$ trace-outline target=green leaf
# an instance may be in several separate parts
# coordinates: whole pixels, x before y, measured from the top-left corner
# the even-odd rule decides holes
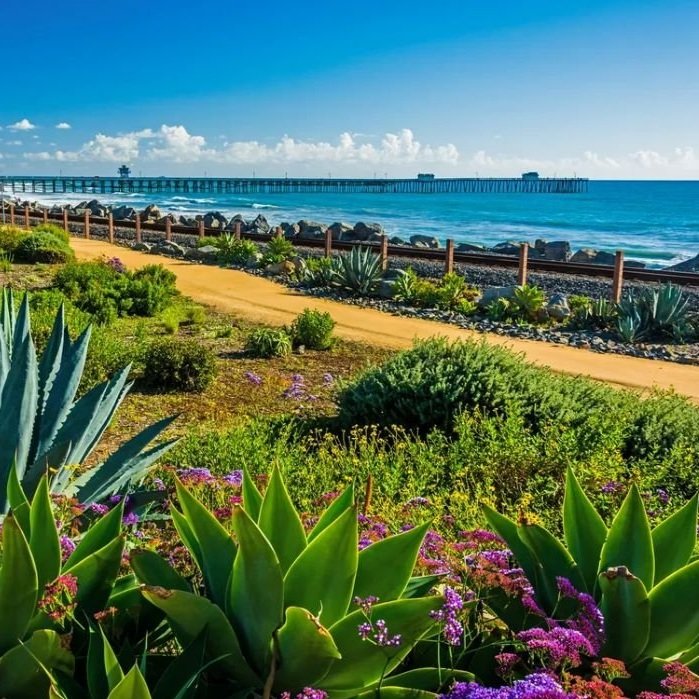
[[[91,554],[73,566],[64,568],[63,573],[69,573],[77,578],[78,591],[76,597],[79,607],[89,615],[102,610],[109,597],[120,568],[125,539],[123,535],[113,540],[101,549]]]
[[[227,586],[231,573],[236,555],[236,546],[230,534],[218,521],[178,480],[176,486],[180,506],[198,546],[198,551],[191,551],[203,575],[212,600],[221,606],[225,606]]]
[[[60,573],[61,565],[61,550],[59,536],[49,494],[47,477],[45,475],[40,482],[30,507],[30,546],[37,570],[38,584],[39,590],[43,590],[46,584],[56,579]]]
[[[565,492],[563,508],[563,519],[564,535],[567,547],[576,563],[585,582],[587,590],[592,593],[595,587],[599,570],[601,551],[607,536],[607,527],[599,514],[581,487],[570,466],[567,471]]]
[[[426,596],[442,579],[445,576],[438,574],[433,575],[428,575],[411,577],[402,595],[403,598],[414,598]]]
[[[131,553],[130,563],[140,583],[152,586],[156,586],[172,590],[191,591],[191,586],[185,579],[156,552],[144,549],[137,549]]]
[[[249,474],[247,469],[243,469],[243,484],[242,486],[243,508],[256,523],[259,519],[260,511],[262,503],[262,496],[256,486]]]
[[[146,682],[136,664],[132,668],[113,690],[108,694],[108,699],[151,699],[151,695],[149,691]]]
[[[35,699],[48,695],[50,681],[46,671],[59,671],[67,675],[72,675],[74,667],[74,657],[65,647],[61,636],[52,630],[39,630],[34,632],[27,642],[13,647],[0,658],[0,696],[15,699]]]
[[[278,558],[284,575],[294,561],[306,547],[306,538],[303,526],[289,495],[278,468],[274,467],[271,476],[260,510],[258,522],[259,527],[271,544]]]
[[[425,690],[385,685],[380,688],[370,690],[361,693],[357,695],[357,699],[436,699],[437,694]]]
[[[7,501],[12,512],[26,537],[30,537],[30,506],[21,484],[19,480],[16,468],[12,467],[9,471],[7,486]]]
[[[548,610],[552,612],[558,601],[559,593],[556,577],[562,577],[568,579],[577,590],[585,592],[586,587],[579,570],[567,549],[547,529],[535,524],[526,524],[519,527],[520,536],[541,566],[540,584],[536,591]]]
[[[466,682],[475,681],[474,673],[446,668],[429,668],[425,667],[411,670],[385,678],[383,686],[400,687],[418,690],[447,691],[454,682]]]
[[[541,566],[535,558],[533,553],[519,535],[518,525],[506,516],[500,514],[485,504],[483,508],[484,515],[488,523],[505,542],[537,593],[538,594],[541,581]]]
[[[277,641],[279,664],[274,685],[277,691],[301,692],[306,687],[313,686],[325,677],[334,662],[340,658],[340,654],[329,631],[321,625],[315,616],[307,610],[297,607],[288,607],[286,611],[286,619],[278,634]]]
[[[325,626],[332,625],[346,614],[351,599],[357,572],[358,558],[357,509],[353,507],[347,510],[310,543],[287,572],[284,582],[285,601],[287,605],[302,607],[316,613]]]
[[[699,561],[695,561],[667,577],[652,589],[649,595],[651,624],[649,641],[645,653],[657,657],[668,658],[691,647],[699,635],[699,604],[697,604],[697,590],[699,590]]]
[[[655,527],[652,531],[652,538],[655,560],[655,577],[654,581],[656,585],[665,578],[687,564],[695,548],[697,540],[697,516],[698,496],[696,493],[685,505]]]
[[[180,655],[174,657],[160,677],[152,693],[154,699],[188,699],[196,694],[198,677],[204,672],[207,666],[205,661],[207,640],[206,630],[201,635],[197,637],[188,645],[184,649]]]
[[[353,483],[341,493],[330,505],[323,513],[314,527],[308,536],[308,544],[314,539],[348,509],[355,504],[355,491]]]
[[[3,522],[2,535],[2,566],[0,570],[0,653],[15,645],[24,635],[34,614],[38,596],[38,581],[36,569],[28,542],[19,525],[12,515],[8,515]]]
[[[105,697],[125,676],[112,648],[100,627],[91,624],[89,628],[89,640],[87,658],[87,683],[91,697]]]
[[[405,590],[415,566],[422,542],[430,524],[423,524],[400,534],[377,541],[359,552],[357,574],[352,597],[356,596],[365,598],[371,595],[376,596],[383,603],[399,598]]]
[[[66,571],[97,551],[103,548],[117,538],[121,532],[124,504],[123,500],[107,514],[98,520],[83,534],[74,550],[63,566],[63,570]]]
[[[167,590],[157,587],[145,587],[142,592],[145,598],[165,613],[175,635],[182,646],[186,647],[202,634],[206,634],[207,659],[219,659],[213,667],[223,671],[241,688],[260,688],[263,683],[251,668],[244,656],[233,628],[221,609],[205,598],[188,592]]]
[[[283,578],[278,558],[271,545],[259,527],[242,508],[234,508],[232,523],[238,543],[238,551],[230,581],[226,611],[247,654],[258,673],[265,673],[270,666],[273,632],[281,626],[283,620],[284,598]]]
[[[367,640],[363,641],[357,633],[358,626],[367,620],[361,609],[349,614],[330,628],[330,632],[342,656],[335,664],[324,680],[319,683],[320,688],[328,690],[359,690],[371,686],[398,666],[409,653],[417,642],[435,626],[435,622],[430,616],[430,612],[440,609],[443,604],[441,596],[415,599],[403,599],[376,605],[372,611],[372,618],[385,620],[389,635],[401,634],[401,642],[399,646],[378,646]]]
[[[610,569],[600,574],[600,588],[602,592],[601,608],[605,621],[606,642],[602,651],[603,655],[621,659],[626,663],[630,663],[637,659],[644,649],[648,640],[650,627],[650,602],[645,588],[641,580],[632,574],[624,567]]]
[[[652,538],[650,527],[641,496],[636,485],[633,485],[613,521],[601,554],[600,571],[621,566],[628,568],[630,572],[641,580],[647,590],[652,587],[654,579],[654,556]]]

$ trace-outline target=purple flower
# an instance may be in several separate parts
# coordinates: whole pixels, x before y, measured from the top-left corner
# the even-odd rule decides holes
[[[207,484],[216,481],[210,470],[206,468],[189,468],[178,471],[178,474],[181,480],[186,483],[195,485],[200,484]]]
[[[370,622],[364,622],[358,626],[358,634],[361,640],[367,640],[373,631],[373,628]]]
[[[528,651],[533,655],[539,657],[544,665],[556,668],[563,666],[568,667],[578,667],[582,662],[582,655],[590,657],[595,656],[595,649],[588,639],[577,630],[558,626],[551,629],[534,628],[523,631],[517,634],[517,638],[524,643]]]
[[[357,596],[353,598],[353,603],[361,608],[364,614],[368,615],[371,610],[372,606],[379,601],[378,597],[369,595],[365,599]]]
[[[294,699],[327,699],[328,696],[326,692],[322,690],[309,687],[305,687],[302,692],[295,695]],[[287,691],[280,694],[280,699],[292,699],[291,693]]]
[[[245,371],[244,376],[251,384],[256,385],[262,385],[263,381],[262,377],[255,373],[251,371]]]
[[[620,491],[624,489],[624,485],[618,482],[614,481],[609,481],[603,485],[600,489],[602,493],[607,494],[613,494]]]
[[[658,488],[656,491],[657,496],[659,501],[664,505],[668,504],[670,498],[666,490],[662,489],[663,488]]]
[[[463,626],[457,617],[463,608],[464,602],[463,598],[452,588],[447,586],[444,591],[444,604],[440,610],[430,612],[430,616],[442,624],[442,634],[445,641],[450,645],[459,645],[463,634]]]
[[[89,510],[94,513],[99,515],[103,515],[108,513],[110,509],[107,505],[97,503],[93,503],[88,506]]]
[[[578,610],[574,616],[565,622],[567,627],[582,634],[590,644],[595,654],[599,653],[605,641],[605,633],[604,618],[593,597],[586,593],[579,592],[568,579],[561,577],[556,577],[557,584],[561,597],[577,601],[579,606]]]
[[[429,498],[418,496],[412,498],[405,503],[405,508],[412,508],[425,507],[430,506],[431,502]]]
[[[114,257],[106,260],[105,264],[111,268],[116,272],[121,274],[125,273],[127,269],[124,263],[117,257]]]
[[[507,686],[495,688],[484,687],[475,682],[461,683],[456,683],[448,693],[441,695],[439,699],[575,699],[575,695],[566,693],[560,684],[550,675],[543,673],[535,673],[514,682],[512,686]]]
[[[165,484],[161,478],[154,478],[153,481],[153,485],[159,490],[165,490],[166,488]]]
[[[118,504],[122,501],[123,496],[119,494],[115,494],[115,495],[110,496],[109,501],[112,504]]]
[[[61,557],[63,562],[65,562],[73,552],[76,548],[76,544],[71,538],[66,535],[61,535],[60,539]]]
[[[122,521],[125,526],[129,526],[137,524],[140,520],[139,516],[135,512],[130,512],[123,517]]]
[[[243,482],[243,474],[242,470],[234,470],[228,474],[223,477],[223,480],[230,485],[236,487],[240,487]]]
[[[322,377],[323,385],[328,386],[332,385],[333,384],[335,380],[334,376],[330,373],[325,372]]]

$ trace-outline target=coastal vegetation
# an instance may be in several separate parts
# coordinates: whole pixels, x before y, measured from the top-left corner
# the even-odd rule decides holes
[[[6,275],[0,330],[0,408],[4,502],[0,551],[0,697],[270,697],[312,699],[363,697],[469,699],[694,696],[699,684],[696,560],[699,408],[672,392],[642,395],[529,365],[513,353],[481,343],[428,340],[398,354],[337,340],[331,315],[307,309],[285,328],[258,327],[192,303],[177,292],[174,276],[158,264],[130,270],[116,257],[96,262],[20,265]],[[459,275],[431,280],[407,272],[391,281],[455,313],[478,303],[478,291]],[[650,334],[670,334],[691,316],[677,290],[632,299]],[[625,307],[570,297],[570,321],[616,328]],[[363,251],[339,265],[309,262],[337,288],[342,272],[365,289],[376,256]],[[536,287],[519,287],[508,300],[507,309],[523,323],[544,323],[545,295]]]

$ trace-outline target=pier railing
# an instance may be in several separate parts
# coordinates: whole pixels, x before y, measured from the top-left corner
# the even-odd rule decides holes
[[[327,231],[323,239],[290,239],[294,245],[307,248],[324,249],[325,256],[331,256],[334,251],[348,251],[357,246],[373,247],[382,258],[382,264],[386,269],[390,257],[443,262],[445,272],[452,272],[456,263],[517,269],[518,284],[526,284],[529,272],[537,272],[608,278],[612,280],[611,298],[620,301],[624,279],[653,283],[671,283],[687,286],[699,286],[699,274],[666,270],[654,270],[624,265],[624,251],[617,250],[614,266],[584,263],[560,262],[529,257],[530,246],[525,243],[520,246],[519,256],[474,252],[456,252],[454,240],[447,240],[445,249],[424,248],[400,245],[389,245],[387,235],[377,242],[354,242],[333,240],[331,232]],[[232,231],[205,227],[202,219],[195,227],[141,220],[140,214],[133,220],[115,220],[111,214],[106,218],[92,216],[88,210],[82,215],[69,214],[65,209],[62,213],[51,213],[48,209],[38,210],[27,207],[21,210],[9,205],[8,224],[23,226],[28,229],[33,225],[50,222],[59,223],[68,232],[80,233],[89,240],[95,227],[106,230],[106,237],[111,244],[126,237],[119,232],[133,231],[132,241],[143,242],[145,232],[152,241],[153,233],[165,241],[172,241],[174,236],[215,237],[225,234],[262,243],[283,235],[281,227],[277,227],[270,234],[260,234],[243,231],[239,222]]]
[[[574,194],[587,192],[589,180],[585,178],[410,178],[395,179],[383,178],[233,178],[105,177],[37,176],[7,175],[0,179],[6,190],[16,194],[38,194],[79,193],[87,195],[126,193],[155,194],[280,194],[310,193],[349,194],[363,193],[370,194]]]

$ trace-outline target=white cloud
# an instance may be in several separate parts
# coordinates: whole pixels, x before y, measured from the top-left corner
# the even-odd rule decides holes
[[[9,146],[20,146],[22,145],[22,141],[18,140],[11,140],[4,142]]]
[[[191,135],[183,125],[173,126],[162,125],[158,133],[153,135],[157,140],[158,145],[147,149],[146,157],[156,160],[166,160],[181,163],[196,162],[206,158],[215,157],[215,151],[205,148],[206,142],[204,137]]]
[[[23,156],[25,159],[33,161],[48,161],[54,159],[54,155],[46,151],[40,152],[32,152],[24,153]]]
[[[23,118],[15,123],[7,126],[8,129],[15,131],[23,131],[32,130],[36,128],[36,126],[30,122],[27,118]]]
[[[61,122],[57,124],[56,123],[55,128],[61,130],[67,130],[72,128],[70,124],[66,122]]]

